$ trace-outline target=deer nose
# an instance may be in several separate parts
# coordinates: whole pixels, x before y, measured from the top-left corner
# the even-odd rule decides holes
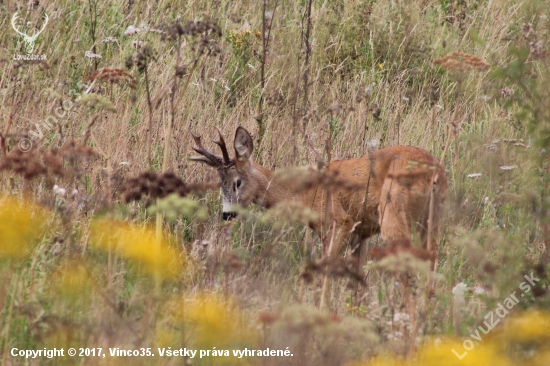
[[[232,219],[233,218],[237,217],[237,213],[235,212],[223,212],[222,215],[222,217],[224,221],[228,221]]]

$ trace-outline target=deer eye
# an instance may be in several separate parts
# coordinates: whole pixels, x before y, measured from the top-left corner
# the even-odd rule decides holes
[[[240,188],[242,183],[242,182],[240,179],[236,181],[233,185],[233,191],[236,191],[236,189]]]

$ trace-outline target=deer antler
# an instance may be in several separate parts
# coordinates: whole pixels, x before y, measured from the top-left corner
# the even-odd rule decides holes
[[[219,146],[222,152],[223,157],[225,166],[226,165],[230,165],[232,162],[229,156],[227,149],[221,130],[217,128],[220,140],[218,141],[212,141],[215,143]]]
[[[46,26],[48,22],[49,18],[47,14],[45,12],[44,17],[44,23],[42,27],[38,32],[33,35],[33,37],[37,36],[41,33],[42,33]]]
[[[26,34],[21,32],[17,29],[16,24],[15,24],[18,18],[18,12],[20,11],[16,11],[12,17],[11,22],[12,28],[20,35],[26,37],[24,36],[28,36]]]
[[[193,147],[194,150],[208,159],[208,161],[206,160],[202,157],[191,157],[190,160],[197,161],[202,161],[207,163],[211,162],[210,166],[211,165],[219,167],[223,166],[223,161],[217,156],[205,149],[201,143],[201,138],[200,136],[196,136],[192,134],[193,137],[197,146],[199,146],[197,148]]]

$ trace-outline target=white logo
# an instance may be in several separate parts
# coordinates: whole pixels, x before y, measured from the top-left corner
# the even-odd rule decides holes
[[[19,11],[17,11],[13,16],[11,20],[11,24],[13,28],[19,35],[23,37],[23,41],[25,42],[25,48],[29,57],[34,50],[36,39],[37,41],[38,35],[42,33],[46,26],[48,22],[48,15],[44,13],[44,23],[41,29],[37,32],[30,36],[18,30],[16,24],[16,20],[18,19],[18,15]]]

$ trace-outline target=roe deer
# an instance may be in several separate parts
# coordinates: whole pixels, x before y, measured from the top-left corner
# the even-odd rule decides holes
[[[200,136],[193,136],[197,146],[194,150],[202,156],[189,159],[205,163],[217,169],[221,182],[221,190],[223,198],[223,219],[227,220],[237,215],[230,208],[236,204],[245,207],[252,203],[268,208],[285,201],[300,200],[320,218],[308,224],[320,238],[324,238],[323,253],[324,257],[335,257],[343,251],[347,239],[352,232],[361,243],[374,234],[380,233],[385,242],[395,250],[397,245],[405,250],[412,249],[411,242],[413,232],[418,234],[434,262],[437,254],[437,247],[429,245],[438,239],[442,204],[447,195],[447,181],[445,171],[433,156],[422,148],[406,146],[388,147],[356,159],[331,161],[322,173],[337,176],[340,181],[350,182],[330,189],[309,187],[300,192],[294,190],[296,183],[274,180],[274,172],[254,162],[252,158],[253,139],[243,127],[238,127],[234,139],[235,160],[230,158],[221,132],[218,128],[220,141],[213,141],[221,147],[222,159],[202,147]],[[324,302],[327,286],[327,277],[325,276],[321,298],[321,308]]]

